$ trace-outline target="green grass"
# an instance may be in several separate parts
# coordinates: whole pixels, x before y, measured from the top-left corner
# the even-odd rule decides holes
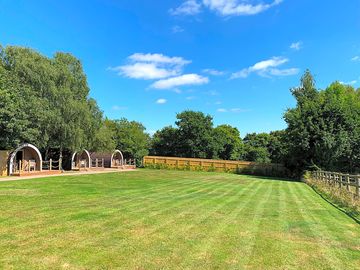
[[[326,202],[309,187],[303,183],[221,173],[209,173],[159,170],[140,170],[135,172],[92,175],[55,177],[22,181],[0,182],[0,269],[216,269],[360,269],[360,226],[343,213]]]

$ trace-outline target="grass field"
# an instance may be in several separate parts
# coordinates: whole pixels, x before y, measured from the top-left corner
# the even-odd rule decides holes
[[[54,177],[22,181],[0,182],[0,269],[216,269],[360,269],[360,225],[322,199],[308,186],[302,183],[230,174],[149,170],[140,170],[128,173]]]

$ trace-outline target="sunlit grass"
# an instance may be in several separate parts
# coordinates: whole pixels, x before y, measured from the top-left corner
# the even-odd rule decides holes
[[[235,269],[360,269],[360,227],[354,221],[319,197],[312,189],[303,183],[229,174],[175,171],[141,170],[136,172],[94,175],[67,176],[0,183],[0,268],[9,269]]]

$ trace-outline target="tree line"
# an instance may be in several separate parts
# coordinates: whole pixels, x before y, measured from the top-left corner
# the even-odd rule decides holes
[[[45,56],[31,49],[13,46],[0,47],[0,149],[13,149],[21,143],[30,142],[41,148],[45,155],[55,150],[60,153],[85,149],[102,152],[119,149],[129,158],[140,158],[147,154],[169,156],[282,163],[297,175],[308,169],[320,169],[354,173],[360,171],[360,90],[336,81],[323,90],[317,89],[314,78],[310,71],[306,71],[300,80],[300,86],[289,89],[296,100],[296,106],[285,111],[283,116],[287,125],[287,129],[265,133],[251,133],[241,137],[238,129],[229,125],[214,126],[212,116],[196,111],[184,111],[176,115],[175,126],[167,126],[158,131],[151,137],[140,122],[123,119],[107,119],[102,112],[94,99],[89,96],[89,86],[81,62],[69,53],[58,52],[52,57]]]
[[[57,52],[51,59],[31,49],[14,46],[0,47],[0,149],[14,149],[22,142],[31,142],[41,149],[45,155],[54,150],[60,153],[76,151],[86,149],[93,151],[109,151],[116,148],[121,149],[128,158],[139,158],[147,153],[150,137],[145,132],[145,127],[140,123],[124,119],[114,120],[106,119],[95,100],[89,96],[89,86],[81,62],[69,53]]]
[[[335,171],[356,173],[360,172],[360,90],[336,81],[323,90],[317,89],[313,75],[307,70],[301,78],[300,86],[290,89],[297,103],[296,107],[285,111],[283,117],[287,125],[287,129],[264,133],[249,133],[242,139],[237,128],[227,125],[213,126],[212,117],[199,112],[187,111],[177,114],[176,127],[168,126],[155,133],[152,142],[151,153],[155,155],[206,158],[218,158],[228,160],[242,160],[262,162],[282,163],[293,172],[295,176],[301,175],[304,170],[314,170],[318,169]]]

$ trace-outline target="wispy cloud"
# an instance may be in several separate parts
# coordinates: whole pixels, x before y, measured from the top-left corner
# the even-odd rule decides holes
[[[351,80],[353,81],[346,82],[340,81],[341,84],[348,85],[353,85],[357,83],[357,80]]]
[[[200,75],[196,74],[186,74],[179,76],[161,80],[157,81],[151,85],[152,88],[159,89],[170,89],[182,86],[191,85],[198,85],[205,84],[209,82],[209,79]]]
[[[224,108],[220,108],[216,110],[218,111],[216,112],[225,113],[229,112],[232,113],[236,113],[247,112],[250,110],[238,108],[232,108],[228,109]]]
[[[360,61],[360,56],[353,56],[355,57],[351,58],[351,61]]]
[[[163,98],[159,98],[161,99],[156,100],[156,104],[163,104],[167,103],[167,100]]]
[[[268,3],[256,3],[252,0],[203,0],[203,4],[211,10],[217,13],[222,16],[237,16],[254,15],[265,11],[275,6],[280,4],[283,0],[274,0]]]
[[[203,69],[202,72],[213,76],[220,76],[225,74],[225,72],[223,71],[221,71],[213,69]]]
[[[205,94],[211,96],[218,96],[219,94],[219,92],[215,90],[208,90],[210,91],[206,91]]]
[[[295,42],[290,45],[290,48],[297,51],[301,49],[303,44],[302,41],[297,41],[299,42]]]
[[[193,100],[197,98],[194,96],[189,96],[185,98],[187,99],[185,100]]]
[[[174,34],[176,33],[180,33],[185,31],[183,28],[177,25],[176,25],[171,28],[173,29],[171,29]]]
[[[183,2],[179,7],[170,9],[169,12],[172,15],[177,15],[175,16],[182,15],[195,15],[201,12],[201,4],[199,3],[195,0],[188,0],[184,2]]]
[[[282,57],[274,57],[272,58],[267,60],[261,61],[247,68],[245,68],[239,71],[234,73],[231,75],[231,79],[242,78],[246,78],[252,73],[256,73],[261,76],[265,77],[278,76],[288,76],[297,74],[300,70],[298,68],[280,69],[278,67],[288,62],[290,60],[289,59]]]
[[[110,68],[110,70],[116,71],[120,75],[130,78],[137,79],[143,79],[147,80],[154,79],[161,79],[173,76],[177,76],[182,72],[182,68],[188,64],[192,62],[181,57],[171,57],[161,54],[150,54],[136,53],[129,56],[128,59],[130,63],[125,65]]]
[[[222,113],[227,112],[227,109],[223,108],[219,108],[218,107],[217,112],[221,112]]]
[[[118,111],[121,110],[125,110],[128,108],[123,106],[114,105],[113,107],[112,105],[112,110]]]

